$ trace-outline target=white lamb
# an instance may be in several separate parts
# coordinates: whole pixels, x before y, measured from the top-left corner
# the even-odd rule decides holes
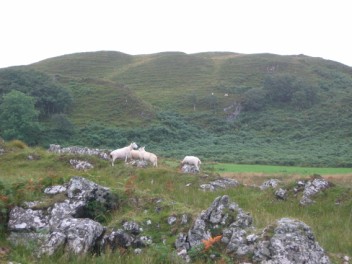
[[[117,149],[113,151],[110,153],[110,157],[112,160],[112,166],[114,166],[114,162],[116,159],[120,159],[125,160],[125,164],[127,162],[128,158],[131,158],[131,151],[134,149],[138,148],[137,144],[134,142],[133,141],[130,145],[123,148]]]
[[[144,147],[140,147],[139,149],[140,155],[140,159],[151,162],[154,167],[157,167],[157,156],[153,153],[145,151],[145,145]]]
[[[192,165],[194,165],[198,171],[200,170],[200,166],[201,162],[199,158],[195,156],[185,156],[183,160],[181,161],[181,165],[187,164]]]

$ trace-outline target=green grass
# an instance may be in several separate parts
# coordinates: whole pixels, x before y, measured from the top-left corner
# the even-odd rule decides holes
[[[289,175],[296,174],[305,176],[310,175],[317,174],[321,175],[342,174],[352,174],[352,168],[330,168],[308,167],[286,166],[259,165],[235,164],[217,163],[213,165],[209,165],[210,169],[212,166],[215,172],[227,172],[242,173],[240,172],[249,173],[255,173],[272,174]]]
[[[290,217],[303,221],[311,227],[318,242],[330,255],[334,263],[338,263],[336,254],[352,255],[351,227],[352,215],[352,195],[351,191],[352,179],[348,175],[352,170],[345,168],[313,168],[212,163],[203,162],[201,174],[193,175],[179,173],[177,159],[161,159],[158,168],[140,169],[126,166],[120,161],[112,168],[109,162],[92,157],[79,157],[90,161],[96,168],[85,172],[72,169],[68,159],[73,157],[68,155],[58,156],[40,148],[20,148],[6,149],[6,153],[0,156],[0,194],[8,197],[8,202],[0,203],[1,211],[27,200],[43,199],[42,189],[46,186],[62,183],[77,174],[109,188],[120,197],[120,208],[104,218],[104,224],[109,228],[120,228],[123,221],[136,221],[143,227],[145,235],[151,236],[154,242],[153,246],[144,249],[142,255],[135,255],[128,251],[107,252],[98,256],[72,256],[65,254],[59,254],[38,260],[26,249],[9,245],[5,238],[1,240],[0,246],[11,248],[11,253],[7,256],[8,260],[25,263],[179,263],[174,254],[174,244],[177,234],[188,230],[199,213],[209,207],[216,197],[226,194],[244,210],[251,213],[254,219],[254,226],[259,230],[273,223],[279,218]],[[292,186],[296,178],[307,179],[314,173],[323,175],[336,176],[333,187],[314,197],[315,203],[306,207],[299,206],[300,195],[296,196],[290,193],[287,201],[275,200],[272,189],[261,191],[246,184],[233,189],[204,192],[198,185],[217,179],[219,175],[229,175],[234,179],[238,175],[245,175],[238,180],[251,180],[261,183],[272,177],[283,179],[283,188]],[[177,223],[171,227],[167,224],[167,219],[171,214],[178,217]],[[187,225],[180,225],[180,219],[184,213],[191,219]],[[36,154],[37,160],[27,160],[29,154]],[[0,237],[6,238],[5,229],[0,229]],[[146,225],[147,220],[152,220],[152,225]],[[165,246],[161,241],[166,241]],[[153,228],[158,225],[158,229]]]

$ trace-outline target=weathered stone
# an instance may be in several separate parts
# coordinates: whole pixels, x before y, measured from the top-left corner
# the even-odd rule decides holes
[[[236,219],[232,224],[231,222],[230,227],[234,227],[247,228],[252,226],[253,220],[252,215],[251,217],[250,213],[244,211],[240,208],[237,209],[237,214]]]
[[[181,224],[183,224],[183,225],[188,223],[188,218],[187,214],[183,214],[181,220]]]
[[[101,224],[90,219],[86,219],[68,218],[69,219],[64,219],[61,223],[56,229],[66,235],[66,246],[68,251],[77,254],[86,253],[93,249],[95,245],[96,241],[104,232],[104,228]]]
[[[217,231],[222,233],[222,238],[221,242],[229,246],[228,251],[233,253],[239,249],[241,254],[248,251],[247,247],[242,245],[246,239],[246,232],[242,228],[250,226],[252,222],[252,218],[234,203],[230,203],[228,195],[224,195],[216,198],[208,209],[204,211],[198,216],[193,225],[186,235],[180,234],[175,245],[177,250],[187,249],[187,250],[202,243],[202,240],[206,240],[215,235],[219,235],[219,233],[213,233],[209,230],[217,230],[221,227],[225,229],[221,230]]]
[[[8,230],[18,232],[23,232],[36,231],[34,232],[43,231],[48,231],[48,225],[49,217],[43,212],[45,211],[39,210],[25,209],[21,207],[14,207],[10,213],[8,225]]]
[[[224,178],[221,178],[214,181],[207,183],[209,184],[203,184],[199,187],[205,191],[214,191],[218,189],[224,189],[233,188],[239,186],[239,182],[237,180]]]
[[[298,190],[302,189],[302,184],[304,184],[303,195],[300,201],[301,206],[302,205],[308,205],[313,203],[312,196],[313,196],[319,192],[324,190],[330,187],[331,185],[330,183],[321,177],[317,177],[312,180],[313,181],[308,181],[304,183],[302,181],[298,183],[297,184],[297,188]]]
[[[187,240],[187,235],[183,233],[179,233],[175,243],[176,250],[177,248],[180,252],[180,250],[184,249],[188,250],[190,247],[190,245]]]
[[[223,241],[226,245],[227,243],[226,252],[228,253],[232,253],[237,251],[238,249],[244,245],[245,245],[246,239],[246,231],[242,229],[238,228],[231,228],[223,230],[223,234],[222,243]]]
[[[314,236],[310,228],[304,223],[293,219],[283,218],[278,220],[272,236],[269,241],[261,241],[258,245],[254,252],[254,260],[261,263],[270,264],[295,263],[314,263],[327,264],[331,262],[324,251],[315,240]]]
[[[74,146],[62,148],[60,145],[51,144],[49,147],[48,151],[60,154],[75,154],[82,155],[97,156],[103,159],[108,160],[111,158],[109,156],[110,150],[92,149],[86,147],[82,147]]]
[[[148,167],[148,162],[145,160],[141,160],[137,159],[139,160],[132,160],[128,162],[129,165],[134,166],[140,168],[144,168]]]
[[[72,159],[69,161],[72,166],[77,170],[85,170],[92,169],[95,167],[92,164],[86,161]]]
[[[172,225],[176,223],[177,219],[175,216],[172,216],[168,217],[167,221],[169,225]]]
[[[48,233],[40,232],[42,233],[30,232],[25,232],[21,231],[23,232],[11,232],[7,238],[8,241],[13,245],[20,245],[28,247],[39,246],[43,244],[48,238],[50,234]]]
[[[287,196],[287,190],[280,188],[276,191],[275,190],[275,195],[278,199],[285,200],[286,200]]]
[[[63,247],[70,252],[80,254],[93,250],[101,237],[105,229],[99,223],[87,218],[83,218],[87,213],[88,209],[88,205],[91,201],[100,203],[106,209],[113,208],[115,201],[114,196],[110,193],[109,189],[98,185],[81,177],[74,177],[64,186],[54,186],[45,190],[46,194],[55,195],[62,193],[67,196],[67,199],[56,203],[43,210],[35,210],[34,208],[41,206],[41,202],[28,202],[24,205],[29,208],[15,207],[10,211],[8,227],[11,232],[8,238],[10,242],[25,245],[36,244],[39,248],[37,254],[40,256],[44,254],[54,254],[58,248]],[[142,239],[139,244],[148,243],[148,241]]]
[[[238,259],[252,260],[253,263],[272,264],[315,263],[330,264],[329,258],[324,253],[323,249],[315,241],[314,236],[310,228],[305,224],[296,220],[285,218],[278,221],[276,225],[268,227],[262,231],[262,235],[253,234],[252,218],[249,213],[245,212],[236,204],[229,201],[229,197],[225,195],[221,197],[217,197],[209,208],[200,214],[187,234],[180,233],[176,239],[175,246],[179,256],[185,260],[190,259],[187,252],[202,243],[202,240],[206,240],[212,237],[222,234],[221,243],[225,248],[227,254]],[[252,232],[248,236],[247,231]],[[217,233],[212,233],[215,229]]]
[[[271,179],[267,181],[266,181],[261,185],[258,187],[262,190],[264,190],[270,188],[276,188],[280,182],[279,180],[275,179]]]
[[[133,241],[132,246],[135,247],[139,248],[141,247],[145,247],[152,244],[152,240],[151,237],[147,236],[140,236],[136,237]]]
[[[52,255],[60,248],[64,246],[66,238],[66,236],[64,233],[60,232],[52,232],[45,242],[46,243],[42,243],[42,245],[39,249],[37,254],[39,258],[40,257],[43,255]]]
[[[113,231],[108,237],[108,242],[110,246],[112,249],[116,249],[118,247],[128,248],[128,247],[132,246],[133,238],[133,237],[121,229],[116,230],[118,231]]]
[[[215,187],[210,184],[201,184],[200,187],[202,189],[205,191],[215,191]]]
[[[47,187],[44,191],[45,194],[51,195],[55,195],[57,194],[66,192],[66,190],[67,190],[65,186],[59,185],[54,185],[56,186]]]
[[[63,219],[77,217],[75,216],[79,216],[79,212],[84,209],[85,203],[82,201],[75,201],[75,202],[68,200],[64,201],[66,202],[56,203],[53,206],[53,207],[48,210],[51,216],[49,222],[51,231],[52,230],[56,230],[56,227],[61,223]]]
[[[199,168],[196,167],[196,166],[188,164],[183,164],[185,165],[182,165],[181,169],[182,173],[186,173],[193,174],[198,173],[200,172]]]
[[[124,230],[129,232],[130,233],[134,235],[136,235],[140,234],[142,230],[138,223],[132,221],[130,222],[125,222],[123,225]]]

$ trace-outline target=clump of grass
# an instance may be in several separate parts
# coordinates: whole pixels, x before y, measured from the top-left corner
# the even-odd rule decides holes
[[[11,148],[24,149],[28,148],[28,145],[24,142],[20,140],[15,139],[17,140],[12,140],[7,143],[7,146]]]

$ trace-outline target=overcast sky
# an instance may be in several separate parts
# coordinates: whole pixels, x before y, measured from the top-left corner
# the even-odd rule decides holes
[[[282,55],[291,55],[302,54],[337,61],[352,67],[352,42],[351,32],[352,20],[351,9],[352,1],[347,0],[184,0],[0,0],[0,68],[17,65],[27,65],[48,58],[79,52],[108,50],[124,52],[131,55],[156,53],[166,51],[179,51],[187,53],[194,53],[212,51],[228,51],[247,54],[262,53],[270,53]]]

